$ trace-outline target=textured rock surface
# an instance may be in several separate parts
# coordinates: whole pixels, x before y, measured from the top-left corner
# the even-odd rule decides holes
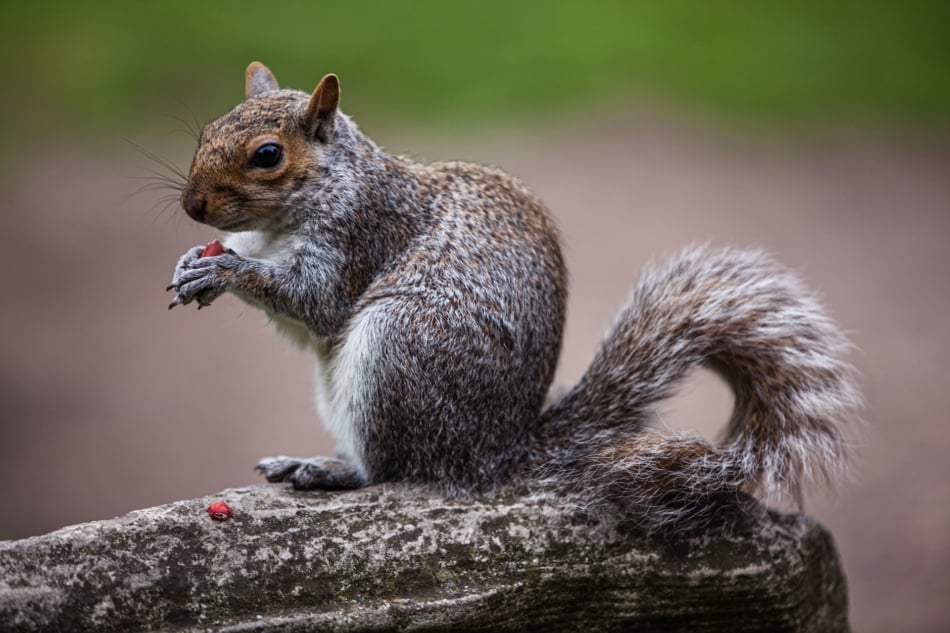
[[[228,490],[214,496],[138,511],[116,519],[68,527],[43,536],[0,543],[0,631],[149,630],[299,631],[320,630],[626,630],[638,625],[653,631],[847,631],[847,590],[830,534],[809,518],[774,513],[750,518],[728,535],[716,533],[673,541],[646,537],[635,530],[595,524],[548,501],[509,500],[492,503],[449,501],[421,489],[390,485],[343,493],[297,493],[274,485]],[[204,509],[221,498],[235,510],[232,520],[214,523]]]

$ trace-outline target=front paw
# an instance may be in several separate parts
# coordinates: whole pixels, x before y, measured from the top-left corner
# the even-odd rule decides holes
[[[169,310],[177,305],[187,305],[194,301],[198,303],[199,309],[209,305],[232,286],[235,268],[240,263],[240,259],[232,250],[216,256],[200,257],[204,247],[196,246],[183,255],[178,261],[172,282],[166,290],[173,290],[177,293],[169,306]]]

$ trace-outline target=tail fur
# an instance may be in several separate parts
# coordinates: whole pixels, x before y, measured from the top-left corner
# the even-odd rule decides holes
[[[579,383],[543,415],[539,432],[544,451],[540,473],[561,481],[571,481],[588,503],[619,505],[648,526],[658,528],[703,524],[713,517],[720,501],[745,492],[760,492],[770,497],[790,497],[801,503],[802,485],[809,482],[833,483],[844,470],[846,449],[841,427],[852,417],[862,401],[852,379],[853,369],[842,359],[850,345],[801,281],[762,252],[697,248],[687,250],[667,263],[646,272],[608,333],[598,354]],[[668,396],[689,371],[701,365],[716,371],[729,383],[735,394],[735,408],[721,444],[716,447],[693,435],[647,428],[652,406]]]

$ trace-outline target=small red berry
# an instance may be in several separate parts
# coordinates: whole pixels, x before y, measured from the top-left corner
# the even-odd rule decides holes
[[[210,257],[219,255],[223,254],[225,250],[222,244],[218,240],[214,240],[206,245],[200,255],[200,258]]]
[[[231,508],[223,501],[218,501],[209,505],[207,509],[208,514],[213,520],[220,521],[226,521],[233,515]]]

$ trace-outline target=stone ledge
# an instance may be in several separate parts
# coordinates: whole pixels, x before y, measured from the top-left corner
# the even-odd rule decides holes
[[[502,631],[628,630],[637,627],[653,631],[848,631],[845,579],[830,535],[810,518],[773,512],[745,519],[730,534],[710,533],[670,541],[614,525],[596,524],[547,500],[452,501],[416,487],[393,484],[346,492],[297,492],[278,486],[256,486],[133,512],[120,518],[68,527],[40,537],[0,542],[0,631],[166,630],[279,631],[425,630]],[[212,522],[205,509],[215,500],[224,500],[235,510],[232,520]]]

